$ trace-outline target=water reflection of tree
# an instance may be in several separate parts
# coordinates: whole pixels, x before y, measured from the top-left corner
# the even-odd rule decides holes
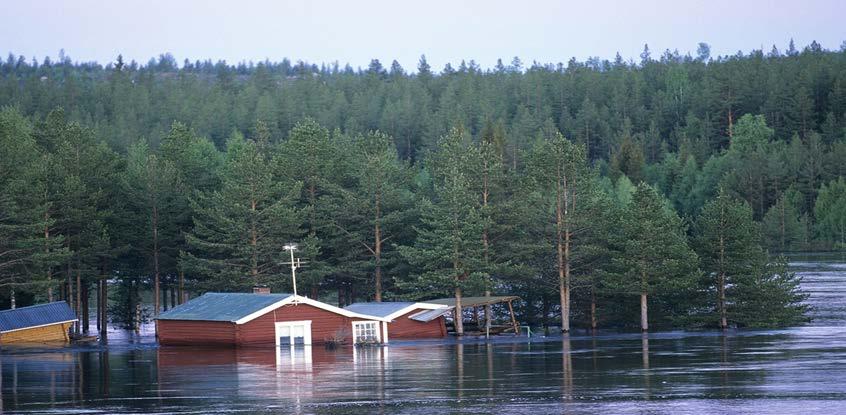
[[[572,354],[570,336],[569,334],[564,334],[562,340],[562,386],[563,397],[565,401],[572,401],[573,397],[573,371]]]

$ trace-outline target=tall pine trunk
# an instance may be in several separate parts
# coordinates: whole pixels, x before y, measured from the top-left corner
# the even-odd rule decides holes
[[[642,292],[640,296],[640,301],[641,317],[640,315],[641,323],[641,331],[648,331],[648,320],[647,297],[647,292]]]
[[[374,245],[373,255],[374,253],[375,269],[375,302],[382,302],[382,280],[381,257],[382,240],[380,219],[381,213],[380,198],[380,194],[377,190],[375,197]]]
[[[185,300],[184,283],[184,271],[180,270],[179,275],[178,304],[182,304]]]
[[[154,277],[154,316],[158,316],[159,314],[161,298],[160,297],[160,279],[159,256],[158,225],[158,208],[157,210],[155,195],[153,195],[152,212],[152,225],[153,247]]]
[[[490,275],[490,268],[489,250],[490,246],[489,235],[489,225],[490,221],[486,220],[483,230],[482,238],[483,246],[483,259],[485,267],[485,271],[487,274],[485,282],[485,289],[484,294],[488,302],[484,305],[485,329],[486,336],[488,335],[491,324],[491,306],[489,302],[491,295],[491,287],[492,283]],[[483,182],[482,203],[483,209],[487,212],[489,193],[488,161],[485,158],[483,168]]]
[[[595,287],[591,287],[591,293],[590,316],[590,320],[591,328],[594,332],[597,328],[596,297]]]
[[[559,177],[557,186],[556,205],[556,221],[557,251],[559,282],[559,291],[561,306],[561,332],[569,332],[570,328],[570,265],[569,261],[570,251],[570,238],[568,220],[568,187],[566,175],[562,175],[559,166]]]
[[[464,333],[463,321],[462,296],[462,291],[460,286],[456,284],[455,291],[455,306],[454,317],[456,335],[461,337]]]
[[[49,255],[50,248],[49,247],[50,234],[49,225],[49,209],[45,211],[44,218],[45,222],[44,227],[45,249],[45,258]],[[54,297],[52,279],[52,270],[49,265],[46,270],[47,289],[48,301],[53,303]]]
[[[256,219],[256,213],[257,202],[254,198],[251,202],[251,219],[250,240],[250,244],[252,249],[251,256],[251,270],[252,284],[257,285],[258,283],[257,237],[257,229],[255,221]]]
[[[75,303],[76,307],[76,312],[78,317],[82,317],[81,300],[81,268],[81,264],[78,260],[76,272],[76,299]],[[82,319],[80,319],[80,323],[77,323],[77,327],[76,332],[78,334],[80,333],[81,323]]]
[[[719,268],[720,267],[718,278],[718,308],[720,316],[720,329],[727,329],[726,297],[725,292],[726,288],[725,257],[725,242],[724,237],[721,233],[719,240],[720,250]],[[721,226],[720,232],[723,232],[725,227]],[[721,215],[721,222],[724,216],[725,215]]]
[[[90,312],[89,311],[89,282],[86,281],[81,287],[80,291],[82,298],[82,313],[81,317],[82,325],[82,331],[87,334],[89,331],[90,322],[89,319]]]

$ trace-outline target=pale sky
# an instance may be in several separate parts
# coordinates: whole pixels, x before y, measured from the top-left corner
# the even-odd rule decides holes
[[[0,51],[3,57],[10,52],[32,58],[57,57],[61,48],[75,61],[111,62],[120,53],[126,59],[144,63],[163,52],[171,52],[179,63],[187,59],[224,59],[228,62],[292,59],[316,63],[349,63],[354,67],[365,67],[371,59],[378,58],[387,68],[395,58],[408,70],[414,70],[420,55],[425,54],[433,68],[440,71],[447,62],[475,59],[483,68],[491,68],[499,57],[507,64],[517,55],[526,64],[567,62],[572,56],[582,61],[593,55],[610,60],[619,51],[624,58],[637,60],[645,42],[657,58],[666,48],[695,55],[698,42],[710,43],[713,56],[763,48],[767,53],[774,43],[784,52],[791,37],[799,48],[816,39],[824,48],[838,50],[846,37],[846,0],[769,1],[765,0],[537,1],[380,0],[320,1],[183,0],[109,1],[86,0],[66,1],[33,0],[3,2],[0,29]]]

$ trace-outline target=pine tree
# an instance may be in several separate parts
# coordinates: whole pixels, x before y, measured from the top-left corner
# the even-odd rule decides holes
[[[352,159],[352,174],[354,181],[350,189],[342,193],[342,200],[338,205],[345,215],[335,215],[332,220],[346,235],[346,251],[357,253],[364,252],[346,260],[348,269],[357,267],[349,263],[356,262],[362,256],[369,258],[360,266],[364,272],[372,276],[374,301],[382,301],[386,283],[383,274],[385,251],[391,247],[387,242],[403,232],[402,227],[406,224],[413,196],[410,190],[410,173],[408,165],[399,160],[396,149],[391,138],[381,132],[371,132],[352,139],[348,146],[348,159]]]
[[[781,327],[799,324],[807,321],[806,313],[809,308],[805,301],[809,296],[800,290],[801,278],[797,277],[795,273],[790,270],[786,257],[780,256],[766,263],[749,279],[735,289],[733,309],[734,317],[741,327]]]
[[[585,176],[586,162],[585,146],[573,144],[559,133],[551,139],[536,144],[532,149],[529,164],[529,173],[538,191],[547,197],[548,204],[536,207],[540,209],[545,209],[553,215],[550,221],[555,226],[552,235],[554,242],[558,277],[557,282],[562,313],[562,331],[567,332],[570,327],[571,264],[573,221],[576,214],[576,200],[581,190],[582,181]]]
[[[59,109],[51,112],[35,131],[36,140],[43,151],[50,153],[48,171],[41,175],[45,201],[48,210],[45,215],[54,221],[53,231],[64,237],[63,241],[68,254],[61,266],[65,274],[64,297],[80,317],[80,323],[75,326],[76,332],[88,330],[88,288],[91,282],[102,277],[100,267],[103,259],[112,255],[112,244],[107,225],[113,216],[110,207],[116,181],[114,177],[117,170],[117,157],[105,144],[97,139],[93,131],[75,122],[67,122],[64,111]]]
[[[651,296],[661,299],[666,297],[670,294],[681,297],[692,289],[695,276],[697,261],[696,255],[688,246],[681,220],[668,206],[655,189],[648,185],[641,183],[633,195],[624,215],[620,234],[622,251],[613,258],[615,273],[614,278],[609,281],[609,288],[621,293],[640,295],[640,326],[643,331],[649,330],[648,304]],[[664,309],[665,313],[678,313],[680,310]],[[660,304],[654,297],[653,304]]]
[[[181,257],[184,268],[204,278],[199,286],[206,290],[242,290],[261,284],[279,288],[283,280],[281,264],[287,258],[282,248],[287,242],[299,240],[302,235],[300,226],[302,222],[301,212],[294,205],[301,189],[300,182],[278,181],[274,176],[270,155],[259,151],[260,145],[254,141],[245,139],[239,134],[234,134],[227,142],[227,149],[222,174],[222,186],[220,190],[199,193],[194,202],[194,230],[186,236],[189,248]]]
[[[819,195],[814,206],[814,213],[816,220],[816,225],[818,234],[827,241],[840,249],[846,248],[846,179],[840,177],[822,185],[819,191]]]
[[[431,168],[434,181],[434,192],[432,200],[425,199],[421,201],[421,225],[416,228],[417,234],[414,245],[400,247],[401,254],[420,271],[408,285],[415,288],[417,295],[423,297],[443,294],[451,290],[455,298],[455,334],[463,335],[463,310],[461,301],[464,291],[475,288],[486,278],[483,261],[482,237],[484,225],[479,209],[478,196],[474,189],[471,179],[465,172],[469,152],[463,132],[458,129],[454,129],[439,141],[439,152],[432,155],[427,165]]]
[[[782,252],[805,249],[808,243],[807,226],[807,217],[801,214],[800,207],[803,203],[803,197],[796,189],[790,188],[782,194],[775,204],[770,207],[763,219],[762,224],[763,235],[766,245],[771,251]]]
[[[733,307],[735,302],[734,291],[752,278],[766,262],[766,255],[760,245],[760,232],[758,226],[752,219],[752,211],[748,204],[734,200],[721,188],[716,197],[705,205],[696,222],[696,236],[694,243],[701,262],[702,269],[708,277],[709,292],[716,291],[714,304],[719,328],[727,329],[730,321],[736,323]]]
[[[35,294],[38,299],[50,291],[52,281],[46,270],[63,259],[61,247],[62,237],[44,240],[44,231],[53,225],[54,221],[46,215],[48,206],[41,196],[38,174],[42,166],[42,159],[32,135],[32,126],[18,111],[10,108],[1,108],[0,113],[0,147],[5,153],[0,159],[0,288],[7,290],[11,308],[16,308],[18,296],[23,292]]]
[[[176,274],[176,262],[180,239],[178,222],[181,195],[185,192],[176,169],[171,163],[150,152],[146,144],[141,143],[131,147],[127,156],[126,170],[122,178],[122,184],[129,202],[139,219],[138,228],[147,230],[141,234],[145,236],[137,239],[134,244],[139,256],[149,258],[149,268],[153,275],[154,316],[158,316],[161,304],[161,288],[162,272],[171,276]]]
[[[193,218],[195,214],[191,200],[197,198],[200,193],[209,193],[220,188],[223,158],[211,141],[200,137],[183,123],[174,122],[168,134],[163,138],[159,150],[159,154],[163,162],[168,163],[176,169],[177,181],[184,187],[184,191],[175,195],[175,210],[178,215],[174,220],[177,230],[177,243],[178,251],[188,251],[185,235],[191,232],[194,225]],[[177,303],[181,304],[186,299],[186,279],[185,272],[179,260],[177,288]]]
[[[293,179],[302,184],[298,205],[303,211],[305,221],[304,225],[308,233],[308,242],[303,244],[310,248],[302,252],[304,260],[309,261],[309,266],[300,273],[298,280],[311,288],[311,295],[316,298],[318,289],[323,280],[337,271],[337,262],[333,260],[334,255],[328,250],[334,247],[340,247],[344,245],[341,240],[346,238],[334,225],[332,220],[338,209],[334,195],[339,193],[338,183],[342,180],[340,176],[349,173],[344,171],[346,162],[338,152],[337,140],[330,135],[329,131],[312,119],[306,119],[296,124],[290,132],[288,139],[281,144],[278,155],[272,160],[278,177]]]

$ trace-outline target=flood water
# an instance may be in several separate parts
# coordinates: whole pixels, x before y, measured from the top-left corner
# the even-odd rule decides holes
[[[535,414],[552,413],[664,413],[833,414],[846,412],[846,258],[828,255],[792,256],[792,267],[804,277],[803,286],[810,294],[813,322],[805,326],[781,330],[714,332],[681,332],[585,335],[549,338],[503,339],[490,343],[469,340],[452,344],[437,343],[393,344],[387,347],[328,350],[322,347],[298,349],[207,349],[158,347],[149,332],[135,337],[113,331],[109,345],[54,349],[3,348],[0,357],[2,369],[2,413],[223,413],[395,413],[412,414],[457,413]]]

